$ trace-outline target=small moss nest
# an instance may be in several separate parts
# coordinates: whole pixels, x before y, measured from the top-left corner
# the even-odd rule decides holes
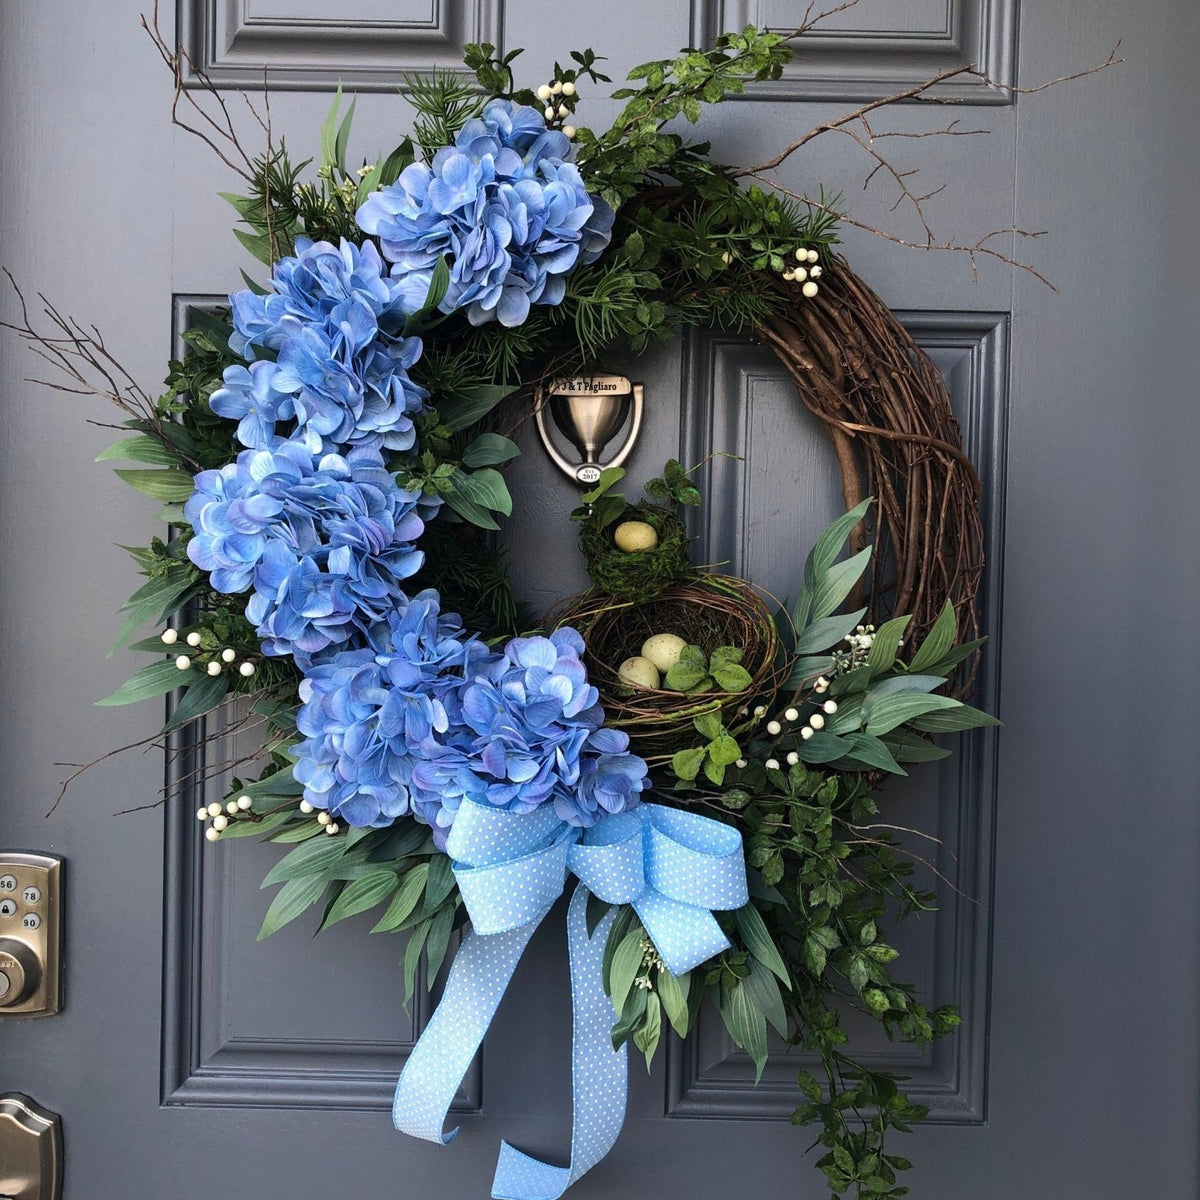
[[[553,624],[576,627],[586,642],[589,678],[598,690],[608,726],[622,729],[630,736],[631,748],[654,765],[665,764],[674,752],[697,742],[693,719],[704,712],[719,711],[730,730],[747,727],[748,720],[736,714],[751,701],[768,705],[783,683],[779,635],[772,612],[760,594],[746,580],[717,574],[694,573],[692,578],[670,586],[650,601],[621,601],[594,589],[569,601],[554,615]],[[618,676],[619,667],[627,658],[639,655],[646,639],[658,633],[674,633],[702,649],[707,656],[721,646],[736,646],[743,651],[742,665],[752,677],[751,687],[737,693],[710,691],[693,695],[665,689],[633,689]]]
[[[627,507],[619,520],[599,531],[592,522],[586,521],[581,525],[580,544],[590,578],[598,591],[616,600],[640,603],[654,599],[671,586],[692,574],[688,553],[688,538],[682,522],[669,508],[645,501]],[[639,521],[651,525],[658,537],[658,544],[651,549],[625,552],[615,545],[614,536],[615,528],[626,521]]]

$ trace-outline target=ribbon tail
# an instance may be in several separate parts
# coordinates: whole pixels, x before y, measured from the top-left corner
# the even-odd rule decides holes
[[[396,1087],[392,1120],[399,1131],[439,1144],[448,1144],[458,1132],[457,1128],[443,1134],[446,1117],[460,1085],[484,1037],[519,960],[541,919],[507,932],[482,937],[471,931],[460,945],[448,978],[440,1004],[411,1052]]]
[[[586,907],[589,890],[581,883],[572,895],[567,918],[573,1005],[573,1116],[570,1167],[555,1167],[523,1153],[507,1143],[502,1143],[492,1190],[493,1200],[556,1200],[612,1149],[624,1122],[627,1091],[627,1058],[625,1045],[615,1051],[610,1036],[615,1017],[612,1004],[603,987],[603,953],[614,912],[605,915],[590,940],[587,931]]]
[[[708,910],[683,903],[651,890],[634,902],[634,907],[671,974],[679,976],[728,949],[730,945],[713,914]]]

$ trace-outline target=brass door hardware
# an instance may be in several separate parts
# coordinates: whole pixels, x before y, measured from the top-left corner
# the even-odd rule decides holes
[[[63,1156],[62,1135],[60,1118],[22,1093],[0,1093],[0,1200],[60,1200],[62,1188]]]
[[[0,851],[0,1018],[47,1016],[58,1012],[61,1006],[62,886],[62,860],[55,856],[30,852]]]

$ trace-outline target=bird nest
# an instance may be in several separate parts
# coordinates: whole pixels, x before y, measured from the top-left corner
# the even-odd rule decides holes
[[[585,521],[580,528],[580,546],[586,560],[589,577],[600,592],[620,601],[643,602],[659,596],[666,588],[691,572],[684,526],[676,515],[663,505],[643,501],[627,507],[619,522],[598,530],[592,522]],[[619,549],[614,542],[615,527],[627,521],[645,522],[655,530],[659,540],[653,548],[630,552]]]
[[[595,588],[566,602],[551,619],[554,626],[569,625],[578,630],[587,644],[590,681],[597,687],[606,715],[606,725],[624,730],[630,737],[632,749],[653,764],[665,762],[680,745],[696,740],[692,720],[704,712],[719,711],[728,728],[735,731],[749,722],[741,711],[751,701],[767,704],[785,681],[780,639],[774,616],[763,596],[747,581],[729,576],[695,572],[691,578],[672,585],[648,602],[619,601]],[[720,646],[736,646],[743,651],[742,665],[752,678],[751,686],[740,692],[711,691],[689,694],[665,689],[631,688],[617,673],[625,659],[639,655],[646,639],[657,633],[674,633],[710,654]]]

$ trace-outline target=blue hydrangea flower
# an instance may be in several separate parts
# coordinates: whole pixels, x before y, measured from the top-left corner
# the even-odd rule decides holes
[[[408,787],[421,745],[449,731],[451,718],[446,701],[489,653],[479,641],[465,636],[458,616],[440,613],[437,592],[424,591],[394,610],[376,633],[373,647],[337,653],[330,661],[312,668],[300,686],[301,707],[296,724],[306,739],[297,746],[294,773],[310,803],[352,826],[384,826],[413,811]]]
[[[446,255],[450,263],[450,285],[439,307],[447,313],[463,308],[474,325],[496,320],[509,328],[523,323],[533,303],[558,304],[565,293],[565,277],[576,267],[593,261],[608,243],[615,214],[602,199],[587,192],[577,168],[570,160],[574,148],[562,132],[547,129],[540,112],[497,98],[459,132],[454,146],[440,149],[431,164],[411,163],[393,184],[371,194],[357,212],[358,223],[364,231],[378,237],[396,276],[426,284],[438,259]]]
[[[223,386],[209,398],[213,412],[238,421],[237,439],[246,447],[269,450],[281,436],[303,441],[314,454],[356,447],[408,451],[416,444],[414,417],[423,409],[428,394],[408,375],[423,350],[420,339],[399,336],[404,320],[422,301],[412,301],[412,283],[386,277],[379,253],[370,242],[361,247],[343,240],[340,247],[299,238],[296,256],[283,258],[274,268],[271,293],[262,296],[246,291],[231,296],[234,326],[230,347],[250,360],[263,348],[277,359],[226,370]]]
[[[243,357],[253,360],[256,347],[278,351],[289,334],[283,320],[292,316],[304,324],[339,326],[346,320],[361,320],[364,314],[371,325],[391,334],[397,333],[414,308],[408,305],[399,282],[389,278],[375,245],[368,242],[360,247],[342,238],[340,247],[302,237],[296,239],[294,256],[282,257],[273,267],[270,292],[260,295],[247,290],[231,295],[234,332],[230,339],[230,348]]]
[[[575,631],[565,627],[546,637],[516,638],[460,688],[454,712],[459,718],[442,737],[427,739],[409,782],[413,808],[443,839],[464,798],[522,814],[550,802],[561,819],[575,826],[590,827],[603,812],[617,812],[633,805],[646,784],[647,764],[628,753],[628,737],[621,732],[601,729],[604,717],[581,660],[583,641]]]
[[[422,566],[423,554],[413,545],[422,532],[429,502],[398,487],[377,451],[356,448],[345,455],[315,456],[301,443],[283,442],[271,450],[246,450],[223,469],[201,472],[183,513],[195,532],[187,547],[190,559],[209,574],[214,589],[231,594],[254,588],[245,615],[257,628],[266,655],[293,655],[303,668],[319,654],[371,631],[404,596],[400,583]]]

